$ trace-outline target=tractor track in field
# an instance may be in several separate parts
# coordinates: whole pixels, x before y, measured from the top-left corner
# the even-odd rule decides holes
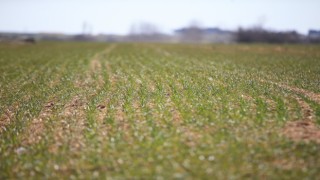
[[[84,148],[84,132],[86,125],[86,118],[85,111],[87,104],[87,102],[85,98],[77,96],[72,97],[70,101],[66,103],[61,113],[60,112],[59,120],[60,120],[56,125],[53,137],[54,141],[54,143],[49,147],[49,151],[54,153],[58,151],[59,147],[63,145],[62,141],[63,142],[67,141],[69,148],[74,151],[75,150],[80,150],[83,146]]]
[[[303,89],[299,88],[286,85],[282,84],[277,84],[278,86],[296,93],[300,94],[317,103],[320,104],[320,94],[315,93],[308,90]]]
[[[260,82],[265,83],[271,84],[283,89],[290,91],[294,93],[299,94],[311,100],[312,101],[317,102],[315,103],[320,104],[320,94],[318,93],[313,92],[308,90],[296,87],[290,86],[285,84],[273,82],[272,81],[260,80]]]
[[[301,109],[302,113],[302,117],[300,120],[287,122],[282,130],[282,135],[296,142],[313,142],[320,143],[320,129],[316,123],[315,120],[316,115],[315,114],[313,110],[307,102],[302,99],[302,98],[298,96],[300,95],[310,100],[319,104],[320,104],[320,94],[315,93],[307,90],[283,84],[272,82],[266,82],[277,86],[278,87],[285,89],[292,92],[296,94],[294,97],[298,103]],[[267,81],[263,81],[261,82],[265,82]]]
[[[296,99],[300,107],[303,114],[302,115],[302,119],[301,119],[297,121],[290,121],[285,124],[282,134],[286,137],[296,142],[304,141],[305,142],[313,142],[320,143],[320,130],[316,123],[315,122],[315,115],[313,110],[307,102],[305,102],[302,98],[298,97],[296,97]]]
[[[90,72],[97,75],[98,77],[98,84],[100,85],[104,84],[104,79],[101,72],[103,71],[103,66],[101,62],[101,56],[109,54],[112,51],[116,48],[116,45],[114,44],[112,45],[101,52],[96,54],[91,60],[90,63]],[[107,70],[110,70],[110,67],[106,66]]]
[[[56,153],[62,145],[67,143],[71,150],[78,150],[85,146],[84,141],[84,132],[87,125],[86,109],[88,105],[88,100],[85,94],[79,94],[71,97],[69,102],[65,103],[63,109],[59,111],[57,115],[58,121],[54,122],[53,143],[49,147],[49,152]],[[53,110],[55,105],[59,104],[59,100],[55,99],[46,103],[42,108],[38,116],[32,119],[31,123],[22,135],[22,144],[23,146],[35,144],[40,142],[43,138],[44,134],[46,131],[46,124],[49,119],[53,114]],[[110,52],[115,48],[115,45],[107,48],[103,51],[96,54],[94,56],[91,60],[89,66],[89,70],[86,74],[85,79],[79,79],[74,82],[75,87],[84,88],[88,88],[91,82],[93,82],[99,90],[103,85],[105,83],[101,74],[102,74],[101,56]],[[5,118],[9,120],[12,114],[7,112]],[[105,111],[106,109],[97,106],[97,109]],[[97,75],[97,81],[94,80],[92,75]]]
[[[25,145],[30,145],[39,143],[43,138],[45,129],[45,124],[53,114],[53,109],[55,105],[55,101],[53,100],[48,102],[42,107],[42,108],[39,114],[36,118],[33,118],[30,124],[26,130],[22,137],[22,145],[27,146]]]
[[[68,119],[73,118],[77,121],[72,123],[69,129],[69,134],[71,137],[70,141],[68,142],[72,150],[79,150],[85,146],[85,137],[84,132],[89,122],[87,122],[86,110],[88,106],[90,100],[86,96],[84,93],[81,97],[77,96],[74,96],[71,101],[66,105],[62,114],[64,119]],[[85,78],[93,82],[92,86],[93,84],[97,89],[97,93],[104,86],[105,82],[103,75],[103,65],[101,61],[103,61],[103,56],[109,54],[117,45],[111,45],[101,52],[98,52],[90,61],[89,68],[89,72]],[[107,111],[106,105],[102,102],[95,105],[98,111],[95,116],[95,123],[99,128],[103,124],[103,120],[106,115]],[[64,131],[60,131],[57,135],[55,139],[59,147],[59,142],[61,142],[62,138],[68,134],[60,134]],[[62,123],[59,127],[63,130],[66,126]],[[97,76],[97,80],[95,81],[92,75]],[[85,86],[81,88],[87,88]],[[97,94],[94,94],[95,97]]]
[[[116,77],[115,76],[112,72],[112,68],[108,60],[106,59],[101,59],[101,54],[107,55],[117,47],[117,45],[113,44],[108,48],[100,54],[96,55],[91,62],[91,71],[98,73],[99,81],[100,81],[99,86],[101,86],[106,83],[110,83],[110,88],[108,88],[108,92],[113,92],[115,89],[115,85],[117,81]],[[111,112],[107,105],[111,103],[111,101],[110,97],[106,97],[108,98],[100,100],[96,106],[97,110],[98,110],[96,114],[95,114],[97,130],[101,137],[107,137],[108,134],[111,128],[110,125],[106,124],[106,122],[104,122],[105,118],[111,114]],[[103,69],[105,69],[108,75],[108,82],[105,82],[104,77],[102,77],[102,73]],[[103,84],[101,83],[103,80]]]
[[[101,55],[106,55],[108,54],[116,48],[116,46],[117,45],[113,44],[102,52],[95,55],[90,62],[90,72],[91,72],[98,75],[98,85],[97,83],[98,89],[101,89],[104,84],[106,83],[103,76],[102,75],[103,69],[105,68],[108,73],[109,77],[108,81],[112,84],[115,82],[112,82],[110,75],[112,71],[110,64],[104,59],[103,58],[105,65],[104,67],[102,62]],[[110,100],[108,98],[107,100],[99,102],[100,103],[96,105],[96,107],[98,110],[97,121],[98,125],[101,125],[103,122],[103,120],[107,113],[108,112],[107,105],[108,104]]]

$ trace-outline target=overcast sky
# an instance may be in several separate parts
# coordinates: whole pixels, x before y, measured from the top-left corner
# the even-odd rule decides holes
[[[232,30],[236,29],[240,26],[244,27],[248,27],[256,25],[263,25],[263,27],[274,30],[296,30],[301,33],[307,33],[310,28],[316,29],[320,29],[320,0],[160,0],[55,0],[0,0],[0,31],[31,32],[79,33],[83,32],[83,26],[84,22],[91,26],[93,34],[104,33],[125,34],[129,32],[131,25],[135,23],[148,22],[155,24],[164,32],[169,33],[174,29],[189,25],[192,21],[196,21],[205,27],[219,27]]]

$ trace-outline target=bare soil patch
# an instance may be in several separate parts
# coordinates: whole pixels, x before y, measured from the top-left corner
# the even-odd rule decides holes
[[[8,125],[12,122],[14,117],[14,112],[16,108],[17,110],[18,106],[16,105],[14,106],[12,106],[4,110],[3,114],[0,117],[0,134],[5,131],[6,131]]]
[[[171,97],[171,93],[172,93],[169,89],[168,92],[167,91],[165,95],[166,101],[165,106],[169,109],[172,115],[173,120],[173,124],[178,125],[182,124],[182,118],[181,114],[178,109],[179,108],[175,106],[177,105],[172,101]]]
[[[86,119],[85,112],[85,107],[87,103],[86,103],[84,99],[77,96],[74,96],[64,107],[64,108],[60,114],[60,117],[58,117],[62,120],[58,122],[55,126],[54,135],[53,134],[54,142],[49,148],[49,151],[53,153],[57,152],[60,146],[67,142],[69,145],[71,150],[80,150],[80,148],[84,146],[84,136],[83,132],[85,128]]]
[[[39,117],[34,118],[29,126],[26,130],[25,134],[23,134],[22,139],[23,139],[22,142],[23,145],[28,145],[35,144],[40,142],[44,135],[45,128],[45,124],[48,119],[52,114],[53,108],[55,104],[55,102],[53,101],[49,101],[44,105],[41,111],[38,116]]]
[[[292,140],[297,142],[301,141],[308,142],[315,142],[320,143],[320,130],[317,126],[317,125],[314,121],[315,116],[313,111],[309,104],[302,100],[302,99],[298,97],[296,98],[302,110],[303,116],[301,120],[288,122],[285,126],[282,133],[284,136]]]
[[[301,119],[297,121],[293,121],[287,122],[282,131],[282,135],[296,142],[313,142],[320,143],[320,129],[317,125],[315,121],[315,115],[312,109],[309,104],[299,97],[295,97],[301,109],[303,114]],[[315,93],[307,90],[283,84],[267,81],[262,80],[261,82],[265,82],[270,83],[293,92],[304,96],[304,97],[308,98],[313,101],[320,104],[320,94]]]

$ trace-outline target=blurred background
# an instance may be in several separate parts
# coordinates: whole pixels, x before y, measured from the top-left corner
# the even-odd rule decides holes
[[[140,41],[144,42],[195,43],[235,43],[239,42],[288,43],[320,43],[320,0],[314,0],[164,0],[160,1],[152,0],[69,0],[0,0],[0,41],[19,41],[33,43],[43,40],[66,41],[86,41],[121,42]]]

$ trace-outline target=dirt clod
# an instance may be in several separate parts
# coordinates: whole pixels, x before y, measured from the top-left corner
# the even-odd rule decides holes
[[[52,108],[54,106],[54,102],[50,101],[52,102],[49,102],[43,107],[48,108]]]
[[[101,109],[105,109],[106,107],[107,106],[101,104],[96,107],[101,110]]]

